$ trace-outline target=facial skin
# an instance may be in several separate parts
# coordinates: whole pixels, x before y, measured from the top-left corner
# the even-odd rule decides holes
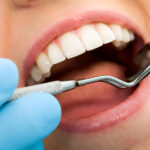
[[[150,1],[148,0],[91,0],[48,0],[1,0],[0,7],[0,57],[4,57],[9,58],[15,62],[19,69],[20,79],[19,86],[24,86],[23,75],[23,63],[28,54],[30,49],[38,38],[55,23],[63,18],[72,17],[80,13],[90,10],[110,10],[115,11],[126,16],[138,25],[139,29],[142,34],[143,38],[146,42],[150,41],[150,9],[149,11]],[[99,150],[150,150],[150,132],[149,128],[150,124],[150,101],[149,99],[142,109],[132,116],[127,119],[120,122],[116,125],[99,132],[88,134],[73,134],[62,131],[58,129],[45,140],[45,149],[48,150],[52,149],[53,150],[92,150],[90,149]]]

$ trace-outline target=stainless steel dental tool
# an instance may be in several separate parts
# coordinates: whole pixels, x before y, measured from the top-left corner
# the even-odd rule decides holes
[[[55,95],[59,94],[64,92],[75,88],[81,86],[92,83],[97,82],[104,82],[112,85],[119,88],[127,88],[136,86],[139,82],[145,78],[150,72],[150,62],[148,62],[148,64],[142,68],[139,72],[133,75],[133,76],[129,78],[128,77],[126,81],[121,80],[112,76],[99,76],[91,78],[79,80],[61,81],[55,81],[47,83],[40,84],[27,87],[21,88],[16,89],[16,90],[13,95],[10,99],[10,101],[21,97],[26,94],[33,92],[41,91]]]

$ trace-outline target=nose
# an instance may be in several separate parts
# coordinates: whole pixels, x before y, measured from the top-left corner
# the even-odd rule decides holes
[[[1,0],[0,5],[0,57],[6,57],[6,53],[8,48],[9,28],[9,9],[8,0]]]

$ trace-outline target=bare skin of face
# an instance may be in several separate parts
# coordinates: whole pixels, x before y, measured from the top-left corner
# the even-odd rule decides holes
[[[41,52],[48,42],[45,42],[45,46],[40,44],[40,37],[42,41],[48,41],[49,36],[48,35],[42,38],[45,33],[55,26],[56,26],[55,30],[58,31],[58,35],[62,35],[61,31],[64,32],[71,30],[71,25],[67,28],[60,30],[56,28],[65,20],[73,19],[75,23],[77,19],[76,27],[87,23],[88,19],[83,23],[79,22],[81,15],[84,21],[84,14],[92,13],[92,15],[97,12],[112,12],[119,18],[122,15],[131,20],[131,24],[138,27],[137,31],[146,43],[150,41],[150,12],[149,8],[150,4],[150,0],[91,0],[54,0],[1,0],[0,7],[0,57],[5,57],[14,61],[18,67],[20,76],[19,87],[25,86],[27,73],[24,64],[26,60],[29,60],[30,53],[32,48],[36,49],[36,43],[41,49],[37,53]],[[150,133],[149,129],[150,123],[150,95],[140,109],[128,117],[118,122],[114,125],[103,129],[92,132],[85,132],[79,133],[66,131],[61,128],[56,129],[53,133],[44,140],[46,150],[92,150],[90,149],[99,150],[150,150]],[[77,92],[57,96],[58,99],[66,99],[67,95],[72,96]],[[128,27],[124,21],[116,21],[120,24]],[[105,19],[110,23],[117,23],[113,20]],[[109,66],[105,63],[99,65],[102,67]],[[98,67],[92,67],[95,73]],[[114,66],[113,64],[114,69],[118,70],[119,66]],[[142,85],[146,84],[143,80]],[[95,22],[91,20],[91,18],[89,22]],[[85,76],[81,74],[81,78]],[[71,78],[79,78],[74,76]],[[141,91],[144,93],[146,89]],[[150,88],[150,85],[146,87]],[[109,13],[106,15],[109,16]]]

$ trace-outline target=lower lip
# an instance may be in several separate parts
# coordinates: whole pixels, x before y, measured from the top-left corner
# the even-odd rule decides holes
[[[138,87],[133,93],[133,94],[129,96],[126,100],[112,108],[107,110],[103,112],[96,113],[96,114],[89,117],[87,117],[80,119],[74,119],[70,120],[63,117],[59,126],[59,129],[66,131],[70,133],[87,133],[100,131],[112,126],[116,125],[119,121],[124,120],[128,118],[140,110],[144,105],[150,97],[149,93],[150,77],[149,75],[148,77],[143,80]]]

